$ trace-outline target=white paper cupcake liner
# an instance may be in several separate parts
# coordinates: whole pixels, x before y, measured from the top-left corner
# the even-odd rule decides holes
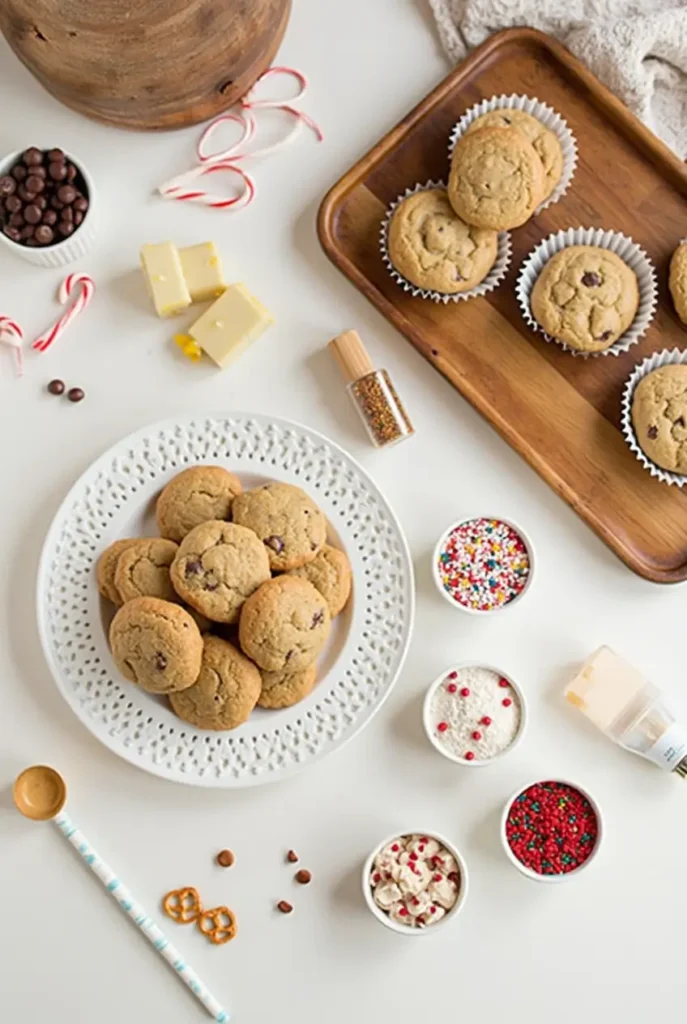
[[[652,476],[664,483],[682,488],[687,482],[687,477],[663,469],[653,462],[644,452],[638,442],[632,421],[632,402],[635,389],[641,380],[655,370],[668,365],[687,365],[687,351],[674,349],[660,351],[647,358],[634,369],[624,388],[621,409],[621,427],[625,441],[636,457]]]
[[[530,328],[548,342],[554,343],[567,352],[582,358],[611,355],[616,356],[629,350],[646,332],[654,316],[657,304],[657,285],[655,269],[644,250],[631,239],[621,233],[599,228],[569,228],[548,236],[528,255],[521,267],[515,285],[515,293],[524,318]],[[639,291],[639,304],[634,320],[626,332],[610,348],[597,352],[582,352],[549,335],[537,322],[532,315],[530,304],[530,295],[535,282],[548,260],[559,251],[572,245],[588,245],[603,248],[615,253],[633,270],[637,278]]]
[[[380,232],[380,248],[383,261],[392,277],[404,290],[414,296],[445,304],[482,296],[494,290],[504,279],[511,261],[512,251],[510,237],[507,232],[499,232],[498,237],[498,244],[496,260],[486,277],[472,289],[454,294],[449,294],[421,288],[411,283],[398,272],[392,262],[388,249],[388,235],[391,219],[399,204],[415,193],[435,188],[446,188],[446,183],[439,181],[430,181],[410,187],[387,208]]]
[[[576,141],[566,121],[551,107],[535,98],[514,94],[508,95],[502,94],[482,101],[466,111],[452,129],[449,141],[449,161],[452,157],[454,148],[458,140],[478,117],[497,109],[515,109],[523,111],[534,117],[555,134],[561,146],[563,157],[563,166],[560,179],[551,195],[534,210],[535,216],[561,198],[567,190],[574,175],[577,162],[577,146]]]

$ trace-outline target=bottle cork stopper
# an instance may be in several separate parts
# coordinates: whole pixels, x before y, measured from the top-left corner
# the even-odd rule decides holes
[[[344,378],[348,381],[352,382],[372,372],[374,367],[359,335],[356,330],[348,330],[333,339],[328,346],[337,363]]]

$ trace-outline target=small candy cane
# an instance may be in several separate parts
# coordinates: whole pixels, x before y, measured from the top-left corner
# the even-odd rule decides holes
[[[5,316],[0,316],[0,343],[14,350],[15,367],[17,376],[22,376],[23,372],[23,360],[22,345],[24,334],[22,327],[14,320]]]
[[[318,141],[323,141],[324,137],[322,130],[314,120],[304,112],[297,109],[292,104],[303,96],[308,88],[308,84],[306,76],[296,69],[286,66],[279,66],[270,68],[259,77],[254,85],[243,98],[239,101],[242,108],[247,109],[282,109],[303,122],[313,131]],[[251,99],[260,83],[274,75],[286,75],[295,78],[299,86],[299,91],[289,101],[262,99]]]
[[[255,195],[255,185],[253,179],[246,171],[230,162],[204,164],[174,178],[158,187],[158,191],[163,197],[181,201],[191,201],[217,209],[240,208],[249,204]],[[194,182],[203,176],[220,171],[231,171],[241,178],[244,184],[243,191],[236,196],[224,198],[205,191],[197,187],[192,187]]]
[[[41,352],[45,352],[64,331],[74,318],[78,316],[87,306],[95,291],[95,285],[93,280],[89,275],[82,273],[73,273],[68,276],[59,288],[58,299],[61,305],[65,305],[78,288],[79,292],[74,302],[56,322],[33,342],[32,348]]]

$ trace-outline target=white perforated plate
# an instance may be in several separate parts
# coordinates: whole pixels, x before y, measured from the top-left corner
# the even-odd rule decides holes
[[[315,432],[292,422],[239,413],[213,416],[191,416],[150,426],[115,445],[86,471],[67,495],[48,532],[39,567],[37,598],[38,625],[45,655],[62,695],[89,730],[111,750],[146,771],[189,784],[220,787],[241,787],[276,780],[321,758],[354,736],[370,719],[388,695],[400,671],[410,639],[414,608],[412,563],[400,525],[383,496],[361,467],[336,445]],[[345,550],[353,567],[354,594],[345,612],[335,620],[330,643],[318,662],[318,682],[309,697],[292,708],[279,711],[255,710],[247,723],[228,733],[197,730],[175,717],[165,701],[120,678],[105,640],[111,610],[100,599],[95,582],[95,563],[101,551],[117,538],[154,533],[154,499],[164,485],[184,467],[211,462],[235,471],[249,488],[271,478],[302,486],[324,510],[330,525],[330,539]]]

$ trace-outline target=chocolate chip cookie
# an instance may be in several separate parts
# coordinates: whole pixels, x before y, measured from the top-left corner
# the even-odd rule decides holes
[[[351,590],[352,576],[350,563],[344,552],[329,545],[325,545],[315,558],[306,565],[290,572],[288,575],[308,579],[326,600],[331,618],[336,617],[343,609],[348,600]]]
[[[172,584],[177,593],[185,602],[212,621],[227,623],[237,622],[242,604],[259,586],[271,577],[267,550],[252,530],[240,525],[218,521],[210,521],[196,526],[181,542],[170,572]]]
[[[143,538],[128,545],[120,554],[116,564],[114,576],[114,586],[120,597],[120,604],[137,597],[146,596],[155,597],[169,601],[177,601],[177,596],[170,581],[170,567],[179,547],[173,541],[156,538]]]
[[[420,288],[447,294],[455,294],[472,289],[485,278],[496,260],[499,237],[495,231],[469,226],[453,211],[445,188],[433,188],[414,193],[401,201],[394,212],[389,226],[388,251],[393,266],[405,279]]]
[[[123,602],[115,586],[114,580],[117,563],[121,554],[129,547],[139,542],[135,539],[122,539],[115,542],[103,551],[98,560],[96,567],[96,578],[98,589],[101,595],[114,604],[120,606]]]
[[[313,689],[316,679],[316,666],[314,663],[302,671],[291,674],[284,672],[262,672],[262,688],[257,702],[259,706],[269,709],[279,709],[289,707],[304,699]]]
[[[272,672],[298,672],[310,666],[322,649],[330,633],[330,616],[326,601],[310,582],[285,574],[264,584],[244,603],[239,622],[239,641],[242,649],[261,669]]]
[[[138,597],[128,602],[119,609],[112,620],[109,637],[113,657],[118,668],[125,678],[140,685],[144,689],[153,693],[169,693],[185,689],[194,683],[200,673],[203,642],[200,632],[190,615],[178,605],[151,597]]]
[[[467,130],[466,134],[488,127],[513,127],[530,142],[541,161],[544,173],[544,193],[541,201],[549,197],[560,180],[563,168],[563,152],[556,134],[544,125],[532,115],[518,109],[500,108],[487,113],[475,119]]]
[[[639,290],[636,276],[630,267],[615,253],[595,246],[576,245],[563,248],[547,262],[536,281],[532,290],[530,302],[533,317],[549,335],[576,350],[592,353],[606,350],[621,337],[632,323],[639,305]]]
[[[221,467],[212,465],[193,466],[175,476],[162,491],[156,504],[156,517],[161,536],[179,542],[196,526],[210,520],[230,520],[233,500],[243,489],[240,481],[234,474]]]
[[[288,484],[274,482],[240,494],[234,501],[232,511],[233,521],[253,531],[263,543],[268,554],[270,566],[273,571],[287,571],[305,564],[313,559],[325,544],[327,524],[322,512],[302,489]]]
[[[679,318],[683,323],[687,325],[687,243],[681,243],[676,249],[671,259],[669,278],[669,287],[674,305]]]
[[[496,231],[509,230],[525,223],[542,200],[545,192],[545,180],[542,162],[531,143],[513,127],[487,127],[464,135],[456,144],[453,152],[448,188],[449,199],[454,210],[466,223]]]
[[[687,365],[675,364],[656,369],[640,380],[633,394],[631,413],[632,421],[638,443],[648,458],[661,468],[677,474],[687,475]]]
[[[233,729],[247,720],[260,695],[262,684],[261,676],[255,665],[230,643],[210,634],[204,640],[201,668],[196,682],[190,687],[177,693],[170,694],[170,703],[175,713],[185,721],[198,728],[217,730]]]

